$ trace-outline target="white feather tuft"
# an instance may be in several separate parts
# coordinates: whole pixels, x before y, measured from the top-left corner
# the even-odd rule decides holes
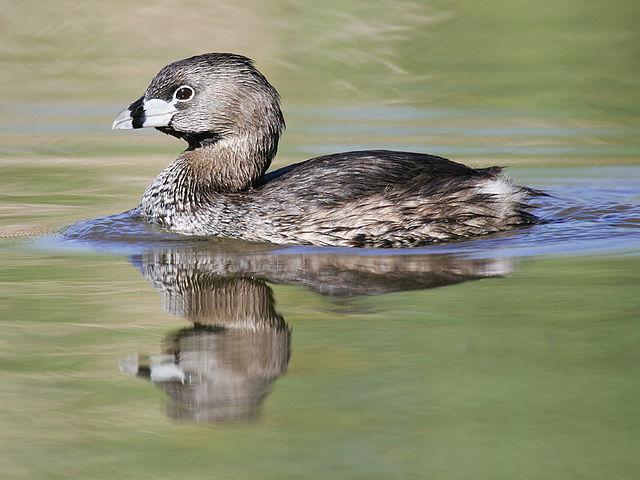
[[[480,193],[488,195],[492,195],[501,197],[517,195],[519,192],[517,188],[507,179],[503,178],[499,178],[495,179],[489,180],[480,185]]]

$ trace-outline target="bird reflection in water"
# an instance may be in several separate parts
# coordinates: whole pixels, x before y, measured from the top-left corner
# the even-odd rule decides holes
[[[130,374],[149,379],[170,396],[168,415],[175,420],[193,422],[255,421],[274,381],[286,372],[289,363],[291,330],[276,310],[273,292],[267,283],[303,285],[324,295],[343,297],[432,288],[488,277],[501,277],[513,271],[512,261],[501,259],[471,259],[448,255],[346,254],[304,252],[300,253],[244,244],[241,252],[223,242],[156,248],[131,258],[132,263],[162,296],[163,309],[169,313],[186,318],[193,326],[173,332],[166,337],[163,353],[156,355],[132,355],[121,360],[121,369]]]

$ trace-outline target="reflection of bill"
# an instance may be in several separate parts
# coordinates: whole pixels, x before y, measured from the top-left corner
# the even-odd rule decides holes
[[[476,260],[444,255],[371,255],[312,253],[295,254],[270,252],[268,246],[258,246],[256,251],[238,253],[219,244],[155,249],[133,258],[132,262],[162,296],[164,309],[171,314],[186,317],[194,326],[169,334],[162,354],[148,356],[134,355],[121,359],[122,371],[149,379],[165,391],[171,399],[168,410],[170,417],[178,420],[197,422],[250,421],[257,418],[260,406],[268,394],[273,382],[287,370],[290,353],[290,331],[281,315],[275,310],[273,292],[265,282],[301,284],[324,294],[346,296],[431,288],[482,278],[504,276],[512,271],[511,262],[503,260]]]

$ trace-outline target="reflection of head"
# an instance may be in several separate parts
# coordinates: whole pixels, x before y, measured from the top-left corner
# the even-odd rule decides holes
[[[172,398],[168,408],[168,415],[176,420],[197,422],[246,421],[257,418],[259,407],[269,392],[271,384],[286,371],[289,358],[290,332],[283,324],[281,327],[267,330],[248,330],[201,328],[189,328],[176,332],[168,337],[166,351],[173,360],[182,377],[155,382]]]
[[[272,383],[286,371],[290,354],[290,331],[281,315],[275,311],[272,291],[263,281],[246,278],[222,277],[199,271],[195,268],[181,268],[177,265],[149,263],[141,267],[144,274],[162,294],[164,307],[168,312],[183,316],[194,323],[193,327],[183,329],[168,335],[163,355],[129,357],[122,362],[122,368],[132,374],[148,377],[171,397],[168,415],[176,420],[197,422],[250,421],[257,417],[260,405],[268,394]]]

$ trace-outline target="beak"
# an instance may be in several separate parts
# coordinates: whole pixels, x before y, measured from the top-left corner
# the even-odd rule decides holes
[[[146,100],[143,96],[121,111],[115,119],[112,125],[112,130],[122,130],[135,129],[147,127],[165,127],[169,125],[173,117],[178,110],[175,107],[175,99],[172,103],[159,99],[152,99]]]

